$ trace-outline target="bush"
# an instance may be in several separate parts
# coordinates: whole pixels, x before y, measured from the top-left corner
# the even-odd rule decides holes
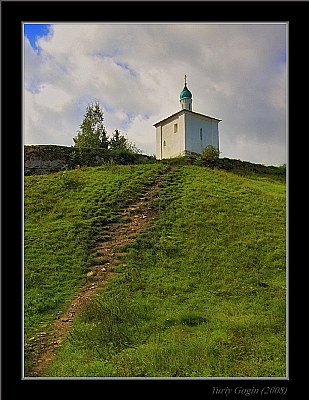
[[[219,158],[220,150],[215,147],[211,145],[209,145],[202,151],[201,156],[202,160],[209,161],[213,162]]]
[[[204,165],[211,167],[213,169],[216,163],[219,158],[220,150],[215,147],[211,145],[209,145],[202,151],[201,155],[201,159]]]

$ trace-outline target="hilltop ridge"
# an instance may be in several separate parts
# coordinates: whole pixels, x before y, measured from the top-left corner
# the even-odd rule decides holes
[[[24,171],[26,176],[29,175],[56,172],[65,169],[72,169],[79,167],[106,165],[116,164],[120,165],[137,164],[160,163],[177,166],[186,165],[196,165],[227,170],[240,173],[253,173],[272,174],[285,176],[286,172],[286,165],[278,166],[266,165],[224,157],[211,162],[203,161],[200,156],[187,155],[168,159],[158,160],[153,156],[146,155],[138,153],[134,154],[122,152],[117,152],[106,149],[95,149],[91,148],[77,149],[72,146],[44,145],[26,145],[24,148]]]

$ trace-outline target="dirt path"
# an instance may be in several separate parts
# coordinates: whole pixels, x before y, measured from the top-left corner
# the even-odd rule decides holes
[[[114,268],[122,262],[121,257],[125,253],[121,252],[120,247],[130,243],[143,230],[150,225],[156,215],[156,211],[151,204],[159,189],[159,181],[157,181],[136,203],[125,210],[121,215],[123,222],[109,224],[109,232],[110,240],[97,243],[97,247],[94,249],[98,265],[92,267],[87,274],[88,282],[77,292],[68,308],[62,313],[58,317],[53,323],[52,329],[48,332],[41,332],[34,338],[32,346],[37,353],[34,366],[31,372],[31,376],[36,377],[41,377],[46,376],[46,372],[55,354],[56,349],[60,346],[68,334],[75,316],[96,293],[98,288],[103,285],[112,277]]]

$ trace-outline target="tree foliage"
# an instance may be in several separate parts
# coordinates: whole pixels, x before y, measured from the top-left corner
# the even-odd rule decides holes
[[[109,148],[112,150],[117,150],[122,151],[127,150],[127,139],[122,135],[120,133],[118,129],[116,129],[113,134],[110,140],[109,141]]]
[[[103,124],[104,119],[104,115],[102,109],[97,101],[88,105],[86,111],[82,124],[80,125],[80,129],[77,133],[76,137],[73,138],[76,147],[83,148],[108,148],[108,142],[107,133],[105,128]]]
[[[118,129],[116,129],[113,134],[109,141],[109,148],[112,150],[120,152],[134,153],[135,154],[140,153],[140,152],[133,143],[130,143],[127,138],[126,138],[122,135],[120,133]]]
[[[103,112],[98,102],[96,102],[88,105],[86,111],[83,121],[77,134],[73,139],[76,148],[83,149],[108,149],[116,153],[139,154],[140,152],[133,143],[129,142],[127,138],[120,133],[117,128],[109,139],[105,128],[103,124],[104,118]]]

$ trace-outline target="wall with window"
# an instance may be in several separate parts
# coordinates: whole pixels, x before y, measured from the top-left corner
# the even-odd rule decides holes
[[[184,148],[184,114],[180,114],[169,119],[160,124],[156,128],[156,155],[158,159],[175,157],[183,154]]]
[[[208,117],[191,113],[185,113],[185,125],[186,129],[185,142],[185,148],[187,152],[197,153],[200,154],[204,148],[208,145],[212,145],[219,149],[219,138],[218,125],[219,121],[215,119]]]

